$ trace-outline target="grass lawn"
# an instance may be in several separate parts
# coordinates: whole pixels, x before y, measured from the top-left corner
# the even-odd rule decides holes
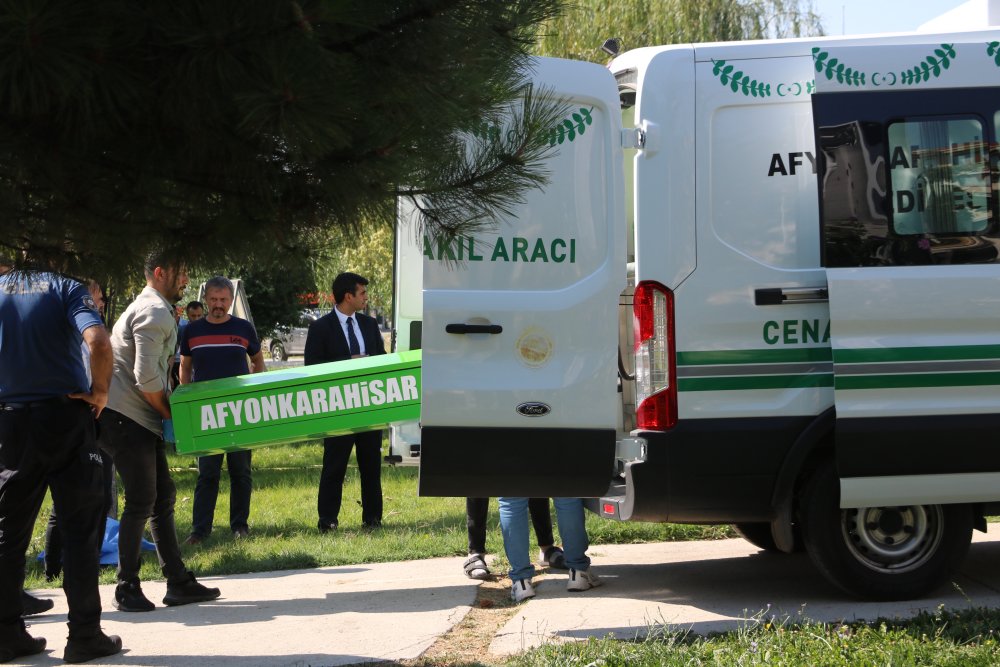
[[[603,667],[688,666],[742,667],[759,665],[798,667],[824,666],[889,665],[909,666],[918,665],[990,666],[1000,663],[1000,645],[998,641],[1000,610],[976,609],[953,612],[940,609],[933,613],[923,612],[915,618],[904,621],[876,621],[872,623],[826,624],[788,619],[783,622],[762,618],[753,619],[744,629],[705,638],[667,631],[638,642],[592,639],[586,642],[546,646],[512,658],[507,664],[514,667],[599,665]]]
[[[317,529],[316,499],[322,456],[322,442],[310,441],[297,444],[257,449],[253,455],[254,490],[251,507],[249,540],[234,541],[228,529],[228,479],[224,472],[216,513],[215,530],[207,542],[193,547],[181,546],[187,566],[201,576],[413,559],[466,554],[467,547],[464,498],[418,498],[416,467],[384,467],[382,476],[384,503],[384,528],[373,532],[361,532],[360,488],[354,459],[347,473],[339,531],[321,535]],[[612,522],[588,513],[588,530],[593,544],[719,538],[733,535],[726,526],[713,527]],[[174,455],[169,458],[177,488],[176,521],[179,539],[183,540],[189,533],[197,470],[195,457]],[[42,564],[34,558],[44,549],[44,525],[50,501],[47,497],[36,525],[28,556],[27,589],[57,585],[45,582]],[[498,527],[488,533],[488,551],[503,554],[496,503],[491,504],[491,523]],[[142,580],[162,579],[154,553],[145,551]],[[114,582],[114,568],[103,569],[101,583]],[[124,502],[119,492],[119,508]]]

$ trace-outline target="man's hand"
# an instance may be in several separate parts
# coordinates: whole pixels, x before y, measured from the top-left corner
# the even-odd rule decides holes
[[[82,400],[91,405],[95,419],[99,417],[101,413],[106,406],[108,401],[108,392],[92,392],[85,393],[74,393],[67,395],[72,399]]]

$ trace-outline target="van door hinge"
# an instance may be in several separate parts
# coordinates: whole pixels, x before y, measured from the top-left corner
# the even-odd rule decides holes
[[[643,149],[645,142],[645,134],[641,128],[628,128],[621,131],[621,146],[625,149]]]

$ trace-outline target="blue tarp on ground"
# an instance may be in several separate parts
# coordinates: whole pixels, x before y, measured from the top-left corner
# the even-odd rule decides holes
[[[101,550],[100,561],[101,565],[118,565],[118,543],[119,521],[108,517],[106,526],[104,538]],[[143,539],[141,548],[145,551],[155,551],[155,546],[147,540]],[[44,559],[45,552],[44,551],[39,554],[38,559],[40,561]]]

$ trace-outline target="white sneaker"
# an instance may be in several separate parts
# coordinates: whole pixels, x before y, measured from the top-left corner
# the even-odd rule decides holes
[[[603,582],[600,581],[596,574],[592,572],[590,568],[586,570],[578,570],[570,568],[567,586],[567,591],[585,591],[600,586]]]
[[[523,579],[514,581],[511,590],[511,597],[516,602],[520,602],[535,597],[535,591],[530,581],[531,580]]]

